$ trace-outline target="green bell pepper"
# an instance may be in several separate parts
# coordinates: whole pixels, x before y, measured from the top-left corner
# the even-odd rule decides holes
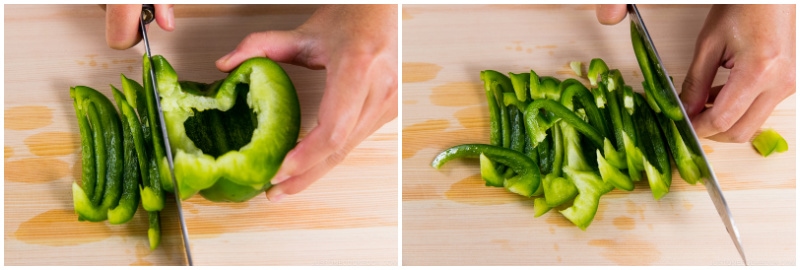
[[[270,181],[279,168],[287,152],[293,148],[298,137],[300,122],[299,102],[293,84],[282,68],[277,63],[265,58],[252,58],[242,63],[223,80],[209,84],[179,82],[175,71],[165,58],[157,55],[153,59],[161,101],[170,142],[174,156],[174,171],[182,199],[187,199],[198,192],[207,199],[213,201],[246,201],[271,187]]]

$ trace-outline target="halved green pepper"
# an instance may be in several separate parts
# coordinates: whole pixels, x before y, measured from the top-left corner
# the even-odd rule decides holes
[[[253,58],[244,62],[227,76],[224,80],[207,85],[180,83],[174,70],[164,57],[156,55],[153,59],[169,139],[174,156],[174,171],[179,187],[181,199],[186,199],[199,192],[207,199],[213,201],[246,201],[271,187],[270,181],[279,168],[287,152],[294,147],[299,133],[300,119],[299,101],[291,80],[277,63],[265,58]]]

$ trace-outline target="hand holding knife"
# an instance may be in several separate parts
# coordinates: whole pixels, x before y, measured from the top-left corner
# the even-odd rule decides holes
[[[662,87],[669,88],[666,95],[669,102],[677,105],[680,110],[680,115],[676,116],[682,120],[673,119],[675,124],[681,129],[690,131],[685,138],[685,142],[693,149],[698,149],[699,154],[702,158],[702,162],[699,162],[700,170],[704,172],[705,184],[707,190],[721,218],[745,265],[747,265],[747,263],[738,230],[735,224],[730,210],[723,195],[715,174],[704,152],[700,146],[699,139],[693,128],[685,109],[680,101],[678,94],[658,54],[646,27],[638,10],[637,5],[628,5],[628,11],[631,22],[631,32],[633,40],[640,38],[649,57],[649,61],[654,62],[654,71],[651,75],[653,80],[660,82]]]

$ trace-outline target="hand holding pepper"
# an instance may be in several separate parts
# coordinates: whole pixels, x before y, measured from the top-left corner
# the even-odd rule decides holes
[[[139,32],[139,21],[142,11],[142,5],[127,4],[129,5],[104,5],[102,6],[106,12],[106,40],[109,47],[122,50],[127,49],[137,44],[142,38]],[[173,11],[173,5],[169,4],[154,4],[156,11],[156,21],[163,30],[172,31],[175,29],[175,23]]]
[[[697,40],[694,57],[682,87],[681,98],[697,132],[698,136],[725,142],[746,142],[758,130],[778,104],[796,91],[795,74],[795,7],[791,5],[714,5],[709,13]],[[603,24],[615,24],[623,20],[627,14],[625,5],[599,5],[596,10],[598,20]],[[711,87],[719,66],[732,70],[725,85]],[[706,108],[706,103],[712,103],[711,108]]]
[[[295,64],[313,69],[326,69],[326,84],[318,115],[318,123],[286,157],[280,169],[271,182],[275,185],[266,194],[270,201],[278,201],[287,194],[295,194],[305,189],[324,175],[343,160],[352,149],[386,123],[397,117],[397,52],[397,5],[331,5],[319,8],[308,21],[296,29],[289,31],[271,31],[252,33],[243,40],[235,50],[217,61],[217,67],[224,72],[228,72],[247,59],[259,56],[267,57],[276,61]]]

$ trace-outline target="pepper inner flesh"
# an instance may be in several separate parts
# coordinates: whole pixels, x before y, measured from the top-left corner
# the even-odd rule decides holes
[[[226,111],[222,111],[214,109],[200,111],[194,110],[194,115],[189,117],[184,123],[184,127],[190,140],[200,149],[206,154],[210,155],[216,158],[232,150],[237,150],[251,142],[254,131],[257,127],[257,117],[255,112],[247,106],[247,95],[249,91],[249,87],[245,84],[238,84],[236,88],[237,96],[233,107]]]

